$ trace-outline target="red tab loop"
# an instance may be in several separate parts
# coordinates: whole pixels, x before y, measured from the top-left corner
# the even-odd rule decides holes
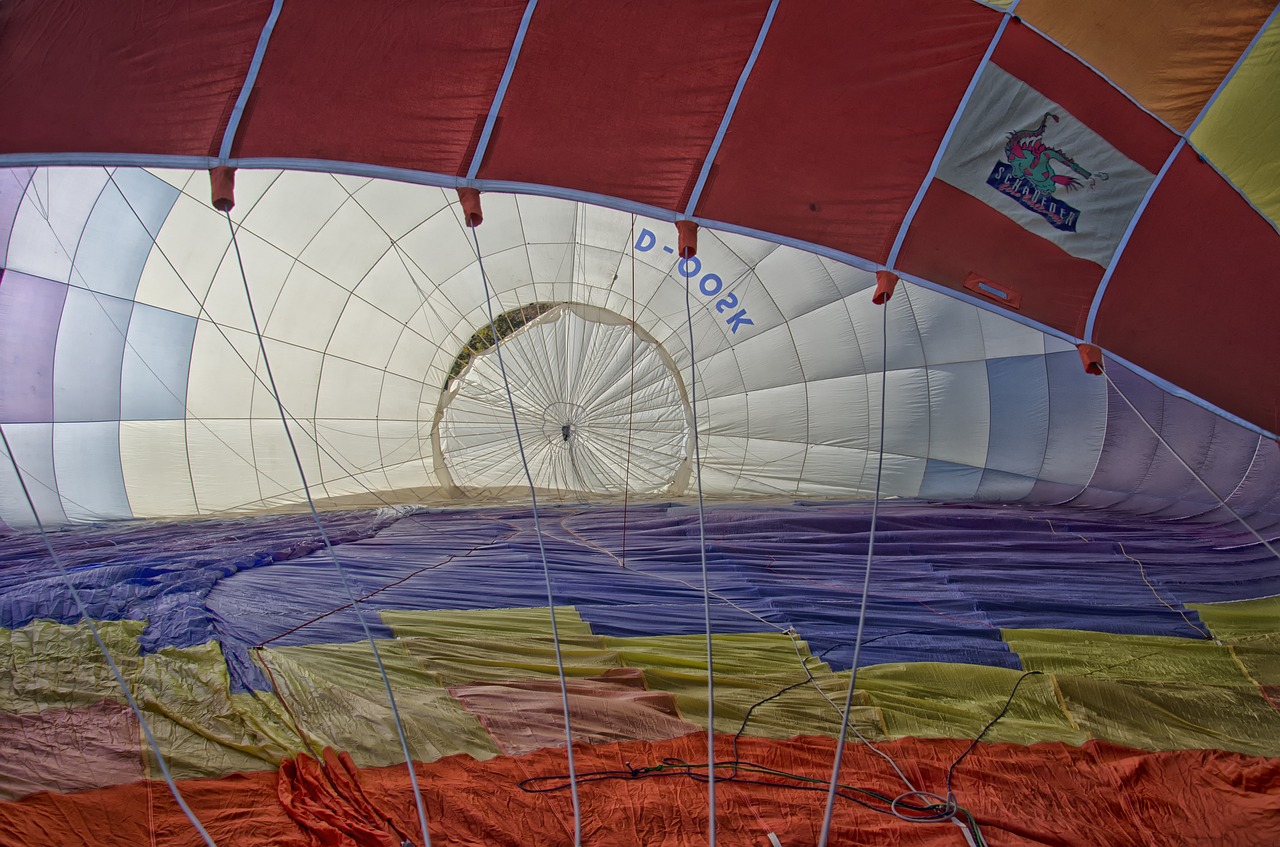
[[[879,305],[883,305],[890,300],[899,281],[899,277],[893,272],[886,270],[876,270],[876,279],[877,285],[872,299],[874,304]]]
[[[1082,343],[1077,345],[1086,374],[1101,375],[1104,371],[1102,353],[1101,348],[1092,344]]]
[[[479,191],[475,188],[466,187],[456,189],[464,214],[465,225],[472,228],[479,226],[483,221],[483,216],[481,208]]]
[[[212,206],[220,212],[229,212],[234,206],[235,169],[228,166],[219,166],[210,169],[212,196]]]
[[[688,259],[694,257],[697,251],[697,238],[698,226],[694,221],[686,220],[678,220],[676,224],[678,235],[678,254],[681,258]]]

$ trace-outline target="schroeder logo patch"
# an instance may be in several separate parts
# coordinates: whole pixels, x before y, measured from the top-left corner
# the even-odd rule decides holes
[[[1074,233],[1082,212],[1053,195],[1060,188],[1070,191],[1082,186],[1081,179],[1068,173],[1057,173],[1054,169],[1056,163],[1087,180],[1090,188],[1094,188],[1098,180],[1108,180],[1108,174],[1091,172],[1076,162],[1062,150],[1048,146],[1043,139],[1050,118],[1057,124],[1059,117],[1047,111],[1036,126],[1010,132],[1005,148],[1005,161],[997,162],[986,183],[1030,211],[1042,216],[1055,229]]]

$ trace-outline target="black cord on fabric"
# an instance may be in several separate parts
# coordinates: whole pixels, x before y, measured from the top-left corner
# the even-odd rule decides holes
[[[738,743],[756,709],[796,688],[809,684],[811,680],[805,679],[787,686],[753,704],[747,711],[733,741],[733,759],[715,762],[713,768],[704,763],[692,763],[673,757],[665,757],[656,765],[636,767],[627,761],[627,770],[606,770],[576,773],[577,784],[617,780],[629,781],[646,778],[682,776],[701,782],[708,782],[713,778],[723,782],[826,793],[829,789],[828,780],[783,771],[743,759],[738,755]],[[1030,676],[1044,674],[1037,669],[1020,674],[1002,707],[947,769],[945,783],[946,797],[915,790],[895,796],[843,783],[838,784],[836,796],[878,813],[893,816],[910,823],[944,823],[956,821],[967,831],[973,843],[979,847],[987,845],[974,815],[956,802],[952,788],[955,772],[992,728],[1007,714],[1022,683]],[[551,793],[568,787],[567,774],[551,774],[530,777],[520,781],[517,787],[528,793]],[[745,777],[741,774],[774,777],[773,781]],[[729,775],[713,776],[717,770],[727,770]],[[833,647],[823,651],[816,657],[823,658]]]

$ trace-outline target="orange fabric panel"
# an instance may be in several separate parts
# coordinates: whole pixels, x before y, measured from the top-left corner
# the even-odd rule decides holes
[[[669,739],[698,731],[698,727],[682,718],[673,693],[647,690],[642,669],[617,668],[597,677],[567,680],[571,720],[575,742],[600,743],[632,739],[651,740]],[[564,745],[563,706],[559,681],[552,678],[457,686],[450,690],[482,723],[504,753],[518,755],[532,752],[543,747]]]
[[[1075,844],[1205,844],[1259,847],[1280,843],[1280,761],[1215,751],[1143,752],[1091,741],[1083,746],[979,744],[955,771],[953,786],[959,803],[975,815],[992,847]],[[312,760],[299,760],[279,792],[308,829],[305,833],[277,800],[274,774],[256,774],[183,782],[185,795],[220,847],[267,843],[292,847],[315,844],[356,847],[383,843],[393,829],[417,838],[415,807],[403,767],[358,770],[329,753],[327,781]],[[569,792],[524,793],[518,783],[531,777],[564,775],[567,761],[562,749],[547,749],[531,755],[478,761],[461,755],[418,766],[434,845],[561,845],[571,843],[572,815]],[[139,783],[73,795],[41,794],[15,804],[0,804],[0,844],[192,846],[198,842],[162,784]],[[703,845],[707,838],[707,785],[683,775],[581,783],[585,841],[595,847]],[[759,847],[773,831],[784,845],[815,844],[821,825],[826,792],[721,780],[717,790],[718,843],[727,847]],[[831,844],[955,846],[963,841],[954,826],[907,823],[842,800],[836,805]],[[576,749],[579,774],[647,767],[672,756],[690,762],[705,761],[705,737],[696,734],[660,743],[636,742]],[[799,738],[783,742],[749,738],[741,740],[741,759],[823,780],[829,777],[833,739]],[[905,739],[880,745],[921,789],[944,793],[947,769],[969,744],[963,740]],[[884,761],[863,745],[848,746],[843,765],[844,782],[893,795],[904,790]],[[730,738],[719,738],[719,757],[730,756]],[[384,813],[392,816],[391,826],[378,821]]]
[[[995,283],[1003,290],[1016,293],[1020,312],[1080,334],[1103,269],[1096,263],[1070,255],[1053,243],[1034,234],[987,204],[942,181],[933,180],[907,234],[898,263],[899,270],[960,290],[972,272]]]
[[[1076,54],[1178,130],[1186,130],[1265,21],[1273,6],[1272,0],[1240,0],[1226,4],[1217,0],[1170,0],[1118,3],[1113,0],[1022,0],[1016,14]]]

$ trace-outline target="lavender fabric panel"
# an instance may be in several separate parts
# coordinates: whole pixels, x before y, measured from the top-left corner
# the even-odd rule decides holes
[[[53,421],[53,390],[54,358],[58,329],[68,290],[66,285],[7,270],[0,272],[0,423]]]
[[[8,246],[14,220],[34,170],[30,168],[15,168],[13,169],[0,169],[0,268],[4,267],[6,263]]]

